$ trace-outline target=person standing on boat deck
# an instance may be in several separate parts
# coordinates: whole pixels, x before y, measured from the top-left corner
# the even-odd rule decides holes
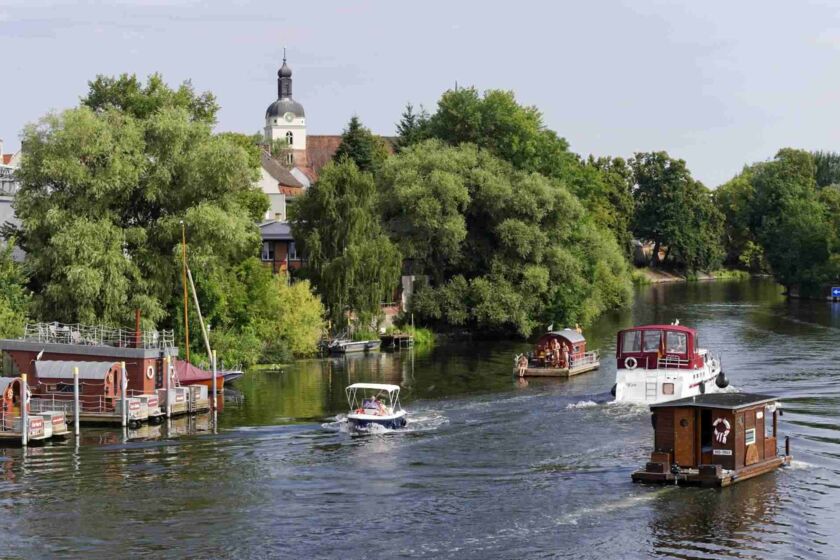
[[[555,337],[551,342],[551,359],[552,363],[555,367],[559,367],[560,365],[561,354],[560,349],[560,342]]]
[[[562,353],[562,365],[567,368],[571,367],[570,366],[569,361],[569,353],[568,349],[565,344],[564,346],[563,344]]]

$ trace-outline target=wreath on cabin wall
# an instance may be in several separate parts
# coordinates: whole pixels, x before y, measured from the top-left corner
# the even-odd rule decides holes
[[[728,420],[724,418],[717,418],[713,423],[715,437],[718,442],[722,444],[726,444],[727,438],[731,430],[731,426]]]

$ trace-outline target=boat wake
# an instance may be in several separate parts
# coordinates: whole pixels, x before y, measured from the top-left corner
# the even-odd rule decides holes
[[[388,428],[377,424],[370,424],[364,428],[355,428],[348,422],[346,414],[339,414],[332,421],[321,424],[322,429],[333,432],[350,434],[351,435],[370,435],[396,433],[412,433],[433,431],[438,429],[449,422],[448,418],[442,414],[432,411],[428,411],[422,414],[408,414],[406,427],[395,429]]]
[[[567,410],[579,409],[596,407],[604,403],[600,403],[590,400],[583,400],[575,403],[571,403],[566,406]]]

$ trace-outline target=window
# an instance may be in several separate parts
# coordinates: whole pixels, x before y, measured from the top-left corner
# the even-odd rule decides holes
[[[287,131],[286,134],[286,138],[288,146],[292,146],[293,144],[293,132],[291,131]]]
[[[661,338],[661,331],[644,331],[644,337],[643,352],[658,352],[660,344]]]
[[[756,439],[756,432],[755,428],[751,428],[753,429],[747,429],[745,432],[745,445],[751,445],[755,443]]]
[[[640,352],[641,348],[641,331],[628,331],[623,334],[622,347],[623,353]]]
[[[672,332],[670,331],[666,333],[666,353],[672,354],[674,353],[681,354],[685,354],[687,350],[687,338],[685,333],[679,332]]]
[[[287,165],[291,166],[293,163],[293,155],[292,153],[288,153],[285,155],[286,165]]]
[[[269,241],[263,242],[262,259],[264,261],[274,261],[274,243]]]
[[[773,429],[773,417],[775,410],[775,406],[766,406],[763,414],[764,418],[765,432],[765,438],[771,438],[776,436]]]
[[[288,256],[289,260],[299,260],[296,249],[296,245],[294,241],[293,241],[289,243],[288,248]]]

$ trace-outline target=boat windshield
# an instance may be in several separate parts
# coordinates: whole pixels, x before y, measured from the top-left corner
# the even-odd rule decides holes
[[[666,353],[673,354],[685,354],[687,350],[687,338],[686,334],[682,332],[668,331],[666,335]]]
[[[635,330],[628,331],[623,334],[622,347],[622,351],[625,353],[636,353],[641,351],[641,331]]]
[[[645,331],[643,339],[644,340],[643,347],[643,352],[656,352],[659,350],[661,338],[661,331]]]

